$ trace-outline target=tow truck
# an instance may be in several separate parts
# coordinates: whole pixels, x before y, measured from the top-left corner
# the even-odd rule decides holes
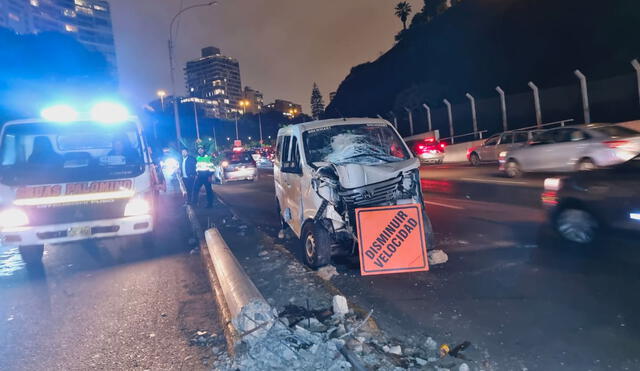
[[[112,237],[139,235],[147,237],[153,232],[157,197],[161,184],[144,137],[141,123],[125,106],[115,102],[98,102],[83,113],[68,105],[56,105],[43,110],[40,118],[6,122],[0,131],[0,245],[17,246],[26,264],[41,264],[45,245]]]

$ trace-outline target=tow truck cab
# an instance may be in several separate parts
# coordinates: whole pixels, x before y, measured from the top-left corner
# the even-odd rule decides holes
[[[40,263],[45,245],[101,238],[148,234],[153,231],[156,198],[159,182],[139,121],[134,117],[128,116],[122,119],[102,122],[91,119],[79,119],[59,121],[36,119],[7,122],[0,132],[0,244],[18,246],[26,263]]]

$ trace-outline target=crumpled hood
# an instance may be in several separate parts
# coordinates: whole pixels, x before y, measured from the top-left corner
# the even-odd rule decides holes
[[[354,163],[339,165],[334,165],[342,187],[348,189],[358,188],[366,185],[381,182],[399,176],[402,172],[415,169],[419,167],[419,159],[413,158],[404,161],[388,163],[384,164],[366,165]]]

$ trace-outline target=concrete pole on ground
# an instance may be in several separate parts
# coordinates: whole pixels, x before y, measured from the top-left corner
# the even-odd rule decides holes
[[[408,114],[410,129],[410,135],[413,135],[414,132],[413,119],[412,111],[409,108],[405,107],[404,108],[404,109]]]
[[[471,94],[467,93],[466,92],[466,96],[469,100],[471,105],[472,121],[473,125],[474,139],[477,139],[478,127],[477,116],[476,107],[476,103],[474,98]]]
[[[640,99],[640,61],[637,60],[639,59],[635,59],[631,61],[631,63],[636,72],[637,81],[638,95],[639,101]]]
[[[532,82],[528,82],[528,86],[532,89],[534,97],[534,102],[536,118],[536,124],[538,128],[541,128],[542,123],[541,108],[540,98],[539,94],[539,90],[537,86]]]
[[[584,123],[587,124],[591,123],[590,112],[587,81],[585,75],[579,70],[575,70],[574,73],[580,81],[583,109],[584,119]]]
[[[442,99],[444,103],[447,107],[448,116],[450,133],[451,140],[451,144],[455,144],[454,135],[453,120],[451,103],[446,99]]]
[[[508,129],[508,120],[507,115],[506,98],[505,93],[501,87],[497,85],[496,90],[500,96],[501,109],[502,115],[502,119],[503,131],[507,131]]]
[[[431,110],[429,106],[425,103],[422,104],[422,105],[426,110],[427,114],[427,118],[428,130],[430,133],[432,130],[432,125]]]

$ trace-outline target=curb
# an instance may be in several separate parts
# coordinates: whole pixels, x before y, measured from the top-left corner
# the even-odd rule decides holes
[[[241,338],[232,323],[232,316],[226,301],[224,295],[220,281],[216,273],[212,258],[209,251],[205,236],[193,207],[187,204],[186,210],[193,232],[197,239],[201,257],[209,278],[210,283],[213,290],[214,298],[219,309],[220,321],[223,325],[223,328],[228,351],[231,356],[235,356],[235,347]]]

